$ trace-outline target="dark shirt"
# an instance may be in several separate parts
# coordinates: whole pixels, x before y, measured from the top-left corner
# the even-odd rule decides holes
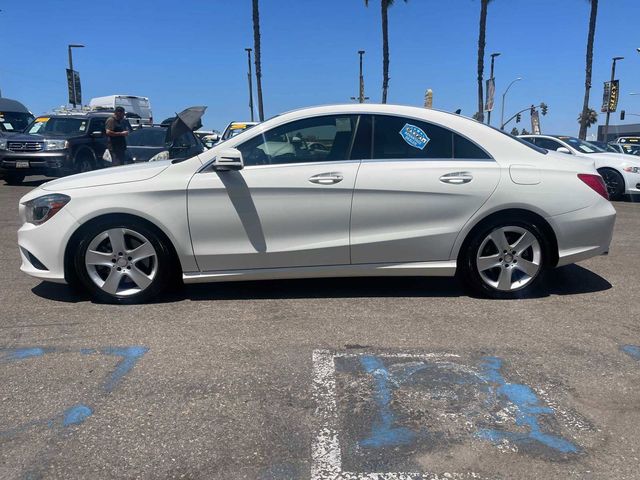
[[[131,131],[132,129],[130,124],[126,118],[119,120],[114,116],[112,116],[107,119],[105,126],[105,130],[110,130],[114,132],[122,132],[126,130]],[[125,136],[108,136],[108,148],[114,150],[123,151],[121,150],[126,150],[127,144]]]

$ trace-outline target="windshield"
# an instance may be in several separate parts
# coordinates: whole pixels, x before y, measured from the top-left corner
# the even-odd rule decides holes
[[[597,153],[602,153],[607,151],[589,142],[574,137],[560,136],[555,138],[557,138],[565,142],[575,149],[582,153],[588,154]]]
[[[29,123],[33,121],[33,117],[30,113],[14,112],[0,112],[0,131],[5,132],[21,132],[25,130]]]
[[[27,129],[25,133],[32,134],[72,135],[76,134],[79,135],[84,133],[87,129],[88,119],[63,117],[37,117],[34,121]]]

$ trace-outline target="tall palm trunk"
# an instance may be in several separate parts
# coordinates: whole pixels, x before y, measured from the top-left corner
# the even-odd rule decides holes
[[[478,92],[478,108],[477,121],[484,122],[484,109],[483,80],[484,62],[486,30],[487,13],[489,0],[481,0],[481,9],[479,30],[478,51],[478,66],[477,70]]]
[[[253,8],[253,23],[254,37],[255,65],[257,89],[258,105],[259,118],[261,122],[264,121],[263,99],[261,79],[262,75],[261,70],[260,23],[259,16],[259,9],[258,0],[252,0]]]
[[[383,39],[383,75],[382,98],[382,103],[387,104],[387,95],[389,80],[389,55],[388,32],[388,9],[389,5],[388,0],[381,0],[382,31]]]
[[[579,138],[585,140],[587,135],[588,122],[589,100],[592,77],[593,51],[597,14],[598,0],[590,0],[591,4],[591,9],[587,47],[586,58],[585,94],[580,124]]]

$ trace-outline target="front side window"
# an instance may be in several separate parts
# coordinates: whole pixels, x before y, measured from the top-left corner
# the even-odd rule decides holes
[[[545,138],[541,138],[540,137],[536,138],[536,145],[537,145],[545,149],[555,151],[559,148],[563,146],[560,142],[553,140]]]
[[[351,146],[357,119],[357,115],[341,115],[309,118],[292,122],[275,128],[257,136],[237,147],[242,152],[244,164],[248,166],[347,160]]]
[[[11,132],[20,132],[24,131],[27,126],[32,122],[34,118],[31,114],[18,112],[0,112],[0,131]]]

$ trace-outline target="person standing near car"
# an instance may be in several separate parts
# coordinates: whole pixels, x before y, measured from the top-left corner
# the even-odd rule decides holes
[[[123,107],[119,106],[115,108],[114,115],[108,118],[105,125],[106,134],[108,138],[108,148],[112,161],[112,166],[124,165],[126,156],[127,145],[126,138],[132,129],[131,125],[125,117],[125,111]]]

